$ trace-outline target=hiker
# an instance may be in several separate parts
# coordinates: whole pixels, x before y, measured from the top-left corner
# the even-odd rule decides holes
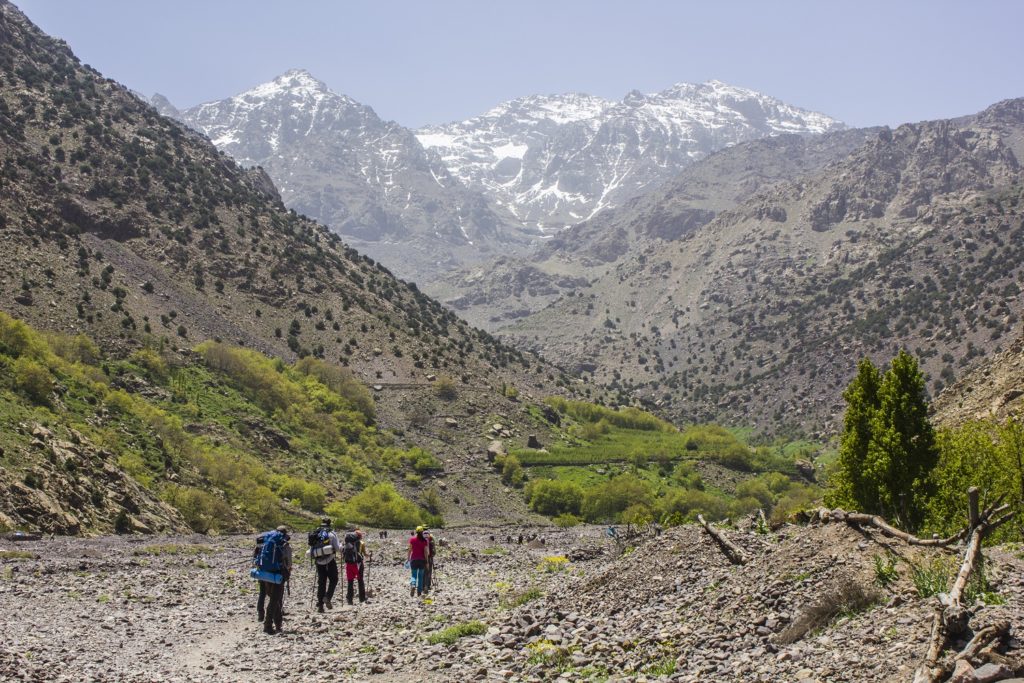
[[[518,537],[518,545],[522,545],[523,543],[524,538],[522,534],[521,533]]]
[[[339,578],[339,572],[336,557],[341,551],[341,545],[336,534],[331,528],[331,518],[324,517],[319,528],[309,534],[310,555],[315,562],[317,574],[317,611],[323,613],[325,609],[333,609],[332,601]]]
[[[429,542],[424,533],[426,528],[419,525],[409,539],[408,560],[411,572],[410,596],[422,596],[424,588],[424,574],[426,565]]]
[[[290,537],[286,527],[282,525],[275,530],[262,535],[262,546],[251,575],[259,579],[261,586],[261,594],[266,594],[267,604],[263,622],[263,631],[268,634],[280,633],[283,625],[283,605],[285,586],[289,579],[292,566],[292,552],[289,541]]]
[[[347,588],[346,600],[349,605],[353,605],[354,593],[354,583],[358,581],[360,603],[366,602],[366,595],[364,581],[364,570],[363,565],[364,561],[365,545],[362,540],[362,533],[359,529],[346,533],[344,541],[343,554],[345,565]]]
[[[428,529],[424,529],[424,536],[428,542],[426,561],[424,572],[424,593],[429,592],[432,586],[433,580],[434,560],[436,548],[433,536]]]

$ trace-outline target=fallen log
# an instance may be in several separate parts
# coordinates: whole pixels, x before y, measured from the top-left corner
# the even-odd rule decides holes
[[[726,556],[732,564],[743,565],[746,563],[746,559],[741,549],[727,539],[704,519],[702,515],[698,515],[697,518],[707,532],[718,544]]]
[[[956,534],[944,539],[922,539],[891,526],[881,516],[862,513],[839,511],[832,511],[830,515],[833,521],[842,521],[855,526],[871,526],[878,529],[883,535],[901,540],[911,545],[927,547],[948,547],[961,541],[967,534],[967,528]]]

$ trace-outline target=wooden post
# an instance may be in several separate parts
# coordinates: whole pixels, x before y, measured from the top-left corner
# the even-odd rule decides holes
[[[979,489],[976,487],[970,487],[968,490],[969,514],[969,524],[971,531],[978,525],[980,520],[979,505]]]

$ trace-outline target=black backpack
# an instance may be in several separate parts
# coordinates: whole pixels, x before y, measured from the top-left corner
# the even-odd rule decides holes
[[[345,563],[356,563],[360,560],[359,551],[359,544],[360,540],[358,535],[353,532],[347,532],[344,538],[343,556]]]

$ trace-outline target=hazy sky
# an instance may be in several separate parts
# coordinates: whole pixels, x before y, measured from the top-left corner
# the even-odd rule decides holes
[[[305,68],[334,89],[373,107],[381,116],[411,126],[468,118],[516,96],[574,91],[618,99],[632,89],[653,93],[676,83],[716,79],[767,93],[795,105],[820,111],[859,127],[969,114],[1001,99],[1024,96],[1024,3],[1018,0],[908,1],[766,0],[685,2],[681,0],[358,0],[171,0],[13,0],[42,29],[66,40],[83,61],[143,94],[162,93],[181,108],[235,94],[292,68]]]

